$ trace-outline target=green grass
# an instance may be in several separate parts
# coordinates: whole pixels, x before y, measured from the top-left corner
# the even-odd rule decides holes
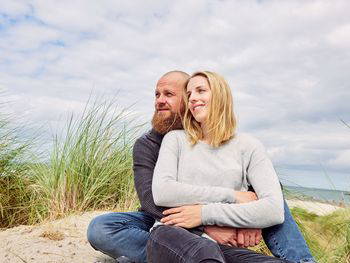
[[[334,213],[324,216],[318,216],[303,209],[299,208],[293,208],[291,211],[295,220],[297,223],[313,255],[319,263],[346,263],[350,262],[350,208],[340,211],[335,211]],[[256,247],[252,250],[269,255],[272,255],[263,241]]]
[[[29,182],[29,178],[25,176],[28,170],[28,166],[24,164],[23,160],[27,159],[28,150],[29,150],[30,143],[22,142],[19,140],[17,134],[19,130],[10,126],[7,116],[0,116],[0,228],[2,228],[24,223],[28,222],[28,217],[29,211],[28,204],[30,200],[30,196],[28,188]]]
[[[133,188],[132,167],[132,150],[135,134],[138,128],[127,115],[126,110],[116,110],[113,103],[104,102],[100,104],[94,103],[90,108],[86,108],[82,116],[76,118],[72,115],[68,121],[65,135],[54,137],[54,145],[48,164],[39,164],[32,167],[32,173],[35,183],[30,185],[37,203],[34,213],[38,218],[56,218],[74,212],[95,209],[115,208],[119,203],[125,203],[130,199],[136,200]]]
[[[71,115],[67,122],[65,132],[54,136],[52,151],[47,154],[48,160],[44,162],[39,160],[38,154],[29,152],[29,148],[34,142],[20,144],[15,134],[15,130],[7,128],[8,122],[0,122],[0,228],[11,227],[20,224],[30,224],[40,222],[47,219],[54,219],[71,213],[99,209],[112,209],[127,210],[136,209],[138,203],[133,185],[132,168],[132,148],[136,134],[142,125],[137,125],[129,115],[127,109],[118,109],[115,103],[105,101],[100,103],[96,102],[88,103],[82,115],[78,116]],[[28,159],[29,155],[35,158]]]

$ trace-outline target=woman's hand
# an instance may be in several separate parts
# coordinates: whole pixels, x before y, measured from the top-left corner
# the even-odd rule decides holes
[[[253,192],[249,191],[244,192],[240,191],[235,191],[235,195],[236,203],[245,203],[258,200],[258,199],[257,195]]]
[[[201,211],[202,205],[190,205],[186,206],[183,206],[169,209],[164,211],[162,215],[166,216],[161,219],[161,222],[167,225],[172,225],[181,227],[186,228],[191,228],[196,227],[202,224],[201,219]]]

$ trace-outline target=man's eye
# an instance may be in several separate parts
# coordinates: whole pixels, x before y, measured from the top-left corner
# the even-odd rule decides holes
[[[158,98],[159,97],[159,93],[155,93],[155,97]]]
[[[171,97],[172,95],[172,93],[166,93],[167,98],[168,97]]]

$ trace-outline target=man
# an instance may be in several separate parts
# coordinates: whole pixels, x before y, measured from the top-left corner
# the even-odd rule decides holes
[[[152,193],[152,180],[153,172],[158,156],[159,150],[163,136],[171,130],[182,128],[181,117],[184,108],[182,100],[183,88],[189,75],[180,71],[172,71],[163,75],[157,83],[155,95],[155,111],[152,121],[153,129],[145,134],[136,141],[133,153],[135,186],[141,205],[140,212],[118,213],[111,213],[99,216],[90,223],[88,230],[88,240],[94,248],[114,258],[125,256],[131,260],[126,262],[146,262],[146,245],[150,236],[149,231],[155,221],[161,219],[166,208],[158,207],[154,204]],[[287,204],[285,204],[285,220],[283,224],[270,227],[262,230],[262,234],[267,245],[273,254],[277,257],[298,262],[314,262],[307,246],[300,232],[291,215]],[[198,234],[202,231],[220,244],[225,245],[244,247],[253,246],[260,242],[261,237],[261,230],[253,229],[236,229],[227,227],[223,228],[215,226],[206,226],[202,229],[195,229],[191,232]],[[212,249],[213,257],[219,252],[211,245],[212,241],[205,249]],[[194,249],[201,250],[206,245],[201,243]],[[209,239],[203,238],[200,242],[205,242]]]

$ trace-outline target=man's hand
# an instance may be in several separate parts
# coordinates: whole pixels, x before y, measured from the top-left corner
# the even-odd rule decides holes
[[[191,228],[196,227],[202,224],[201,221],[201,211],[202,205],[191,205],[187,206],[183,206],[169,209],[164,211],[162,214],[166,216],[161,219],[161,222],[167,225],[172,225],[181,227],[186,228]]]
[[[213,225],[214,226],[205,226],[204,228],[204,232],[209,236],[220,244],[226,245],[233,246],[237,247],[237,241],[236,243],[237,235],[237,230],[236,228],[228,227],[221,227]]]
[[[243,192],[239,191],[235,191],[235,195],[236,203],[245,203],[258,200],[258,199],[257,195],[253,192],[249,191]]]
[[[252,247],[260,243],[260,242],[262,238],[261,232],[262,233],[261,229],[252,229],[242,228],[238,228],[237,231],[237,246],[240,247]]]

